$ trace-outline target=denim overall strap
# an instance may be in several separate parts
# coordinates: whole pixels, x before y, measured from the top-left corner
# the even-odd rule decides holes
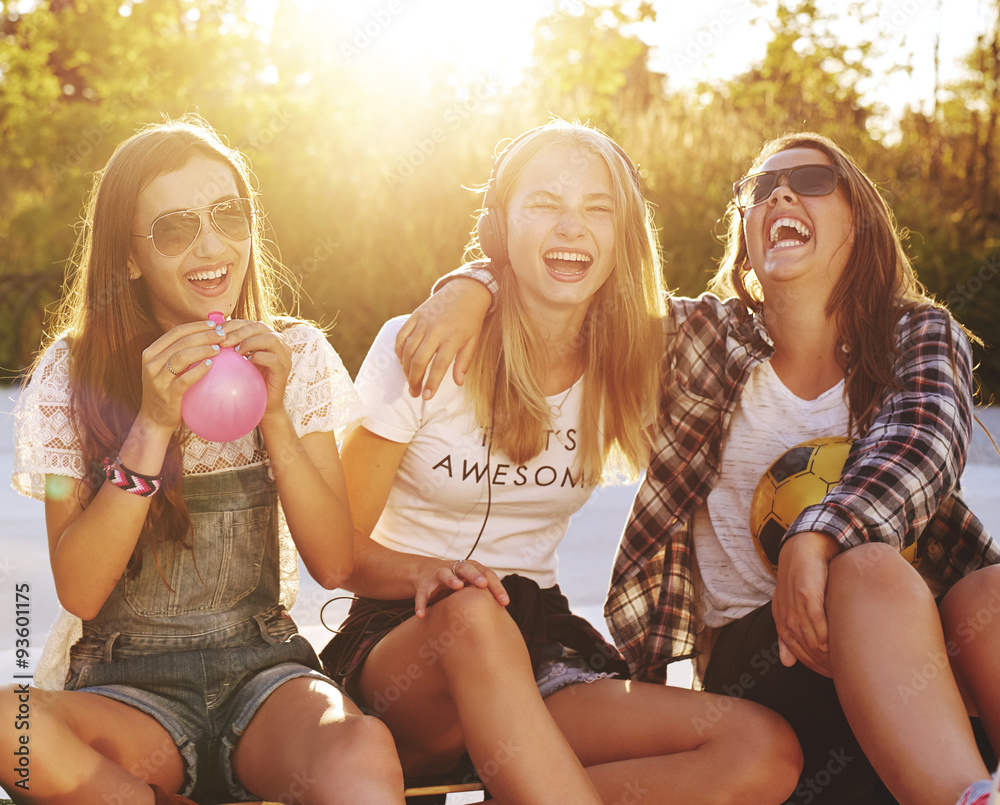
[[[155,552],[147,545],[142,548],[142,567],[134,578],[124,576],[96,617],[84,624],[84,644],[96,640],[104,643],[107,652],[114,650],[115,658],[173,651],[187,651],[248,644],[259,641],[263,618],[280,617],[279,588],[277,491],[269,465],[257,465],[184,478],[183,496],[191,518],[190,549],[163,545]]]

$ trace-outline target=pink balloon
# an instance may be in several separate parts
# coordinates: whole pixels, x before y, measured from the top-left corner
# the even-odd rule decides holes
[[[216,442],[228,442],[240,438],[253,430],[260,423],[266,407],[266,387],[262,376],[256,367],[231,347],[225,347],[213,360],[210,370],[184,394],[182,401],[182,417],[186,425],[201,438]],[[213,313],[208,317],[218,324],[224,321],[222,313]]]

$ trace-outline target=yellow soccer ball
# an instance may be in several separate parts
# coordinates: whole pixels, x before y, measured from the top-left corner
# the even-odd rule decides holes
[[[846,437],[826,437],[806,441],[787,450],[772,463],[761,477],[755,489],[750,506],[750,527],[756,552],[774,576],[777,572],[778,556],[782,540],[787,530],[805,507],[820,502],[838,482],[853,440]]]
[[[773,575],[777,574],[778,555],[784,534],[804,508],[820,502],[838,483],[852,444],[854,440],[847,437],[824,437],[807,441],[790,448],[771,464],[762,476],[755,489],[750,506],[750,527],[756,552]],[[903,557],[915,564],[918,558],[916,541],[902,552]]]

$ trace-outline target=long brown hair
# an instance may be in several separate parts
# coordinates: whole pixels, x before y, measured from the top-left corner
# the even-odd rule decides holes
[[[921,306],[941,307],[920,283],[906,254],[890,208],[871,180],[865,175],[849,155],[826,136],[810,132],[785,134],[765,144],[749,172],[754,173],[771,156],[796,147],[820,150],[840,169],[842,185],[852,213],[854,244],[846,266],[827,301],[826,312],[837,323],[840,346],[848,361],[845,383],[851,424],[862,434],[866,433],[886,391],[898,387],[892,369],[897,350],[895,329],[901,317]],[[727,210],[728,228],[726,251],[719,269],[709,288],[724,297],[736,296],[750,309],[761,309],[763,292],[749,260],[742,216],[733,201]]]
[[[615,267],[591,303],[581,334],[585,370],[578,468],[588,482],[597,482],[608,468],[633,478],[648,462],[649,438],[646,426],[654,412],[658,389],[665,297],[660,256],[650,209],[640,193],[635,170],[606,134],[584,124],[555,121],[520,138],[498,164],[494,184],[498,205],[504,212],[519,179],[529,162],[544,151],[566,146],[602,159],[610,171],[614,198]],[[493,444],[520,464],[542,451],[552,415],[539,381],[545,374],[546,358],[542,339],[525,314],[513,270],[499,270],[500,291],[496,311],[488,317],[470,369],[468,387],[480,427],[493,427]],[[475,234],[466,255],[479,255]]]
[[[129,280],[128,259],[138,198],[145,188],[158,177],[182,169],[194,155],[204,155],[230,168],[241,196],[250,199],[255,210],[247,275],[232,315],[273,325],[278,311],[277,266],[263,246],[262,223],[249,164],[243,155],[226,145],[217,133],[199,116],[188,115],[144,128],[119,145],[103,170],[97,174],[69,266],[68,290],[59,307],[54,339],[66,338],[70,349],[69,376],[73,420],[81,440],[86,479],[80,486],[81,502],[85,507],[103,484],[102,460],[117,453],[137,415],[142,402],[141,352],[163,333],[154,316],[144,278]],[[163,489],[152,500],[141,536],[155,546],[160,543],[187,545],[190,520],[182,499],[182,430],[172,436],[163,464]]]

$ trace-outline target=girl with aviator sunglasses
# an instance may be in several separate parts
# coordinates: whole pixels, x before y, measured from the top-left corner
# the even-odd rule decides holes
[[[167,213],[156,218],[151,224],[149,235],[132,235],[150,240],[156,252],[165,257],[179,256],[192,246],[202,230],[203,212],[207,212],[212,226],[220,233],[233,240],[244,241],[250,237],[254,212],[251,201],[245,198],[232,198],[199,207]]]
[[[735,184],[726,255],[711,287],[718,295],[669,300],[661,398],[650,463],[619,548],[605,611],[613,634],[637,679],[664,682],[669,661],[693,657],[706,689],[761,701],[785,716],[798,734],[806,760],[793,802],[993,805],[999,796],[977,744],[968,713],[977,713],[995,754],[1000,744],[1000,624],[981,619],[1000,585],[1000,548],[962,501],[959,486],[972,425],[972,360],[967,334],[923,289],[910,267],[885,201],[853,161],[827,137],[801,132],[767,143],[748,176]],[[819,504],[805,508],[783,537],[775,578],[757,556],[748,528],[750,498],[761,474],[785,449],[813,437],[846,435],[855,438],[839,484]],[[448,332],[443,364],[479,325],[464,321],[487,301],[478,284],[464,279],[450,301],[421,309],[401,331],[397,343],[414,392],[420,387],[426,362]],[[900,553],[916,541],[922,557],[915,568]],[[424,396],[431,394],[444,367],[436,357]],[[453,368],[459,378],[467,367],[467,347]],[[451,321],[435,321],[434,310],[452,311]]]
[[[34,677],[45,691],[31,690],[31,791],[22,793],[10,763],[1,764],[0,782],[20,803],[128,802],[171,805],[264,798],[297,803],[403,803],[403,776],[389,731],[361,712],[321,670],[317,656],[287,613],[295,598],[297,550],[313,577],[333,588],[352,570],[352,528],[335,432],[360,417],[360,401],[338,356],[316,326],[279,315],[276,266],[265,252],[248,163],[199,118],[191,116],[143,129],[118,147],[94,187],[75,260],[71,288],[60,309],[62,329],[39,356],[15,412],[14,487],[45,502],[51,562],[62,611]],[[219,348],[232,346],[249,358],[266,380],[266,409],[258,429],[230,443],[208,442],[187,430],[179,418],[183,393],[208,372]],[[0,697],[6,724],[14,723],[19,693],[8,688]],[[15,751],[16,732],[2,731],[4,752]],[[207,320],[213,310],[229,318],[222,326]]]

